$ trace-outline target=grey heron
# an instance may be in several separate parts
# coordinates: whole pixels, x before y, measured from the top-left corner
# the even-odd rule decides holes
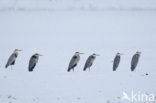
[[[15,64],[16,59],[18,56],[18,52],[23,50],[15,49],[11,56],[9,58],[5,67],[6,68],[11,65],[11,66]]]
[[[137,51],[133,56],[131,62],[131,71],[134,71],[138,63],[141,53],[142,52]]]
[[[69,64],[68,70],[66,71],[70,72],[70,70],[73,70],[74,73],[74,67],[76,67],[80,59],[80,54],[84,54],[85,53],[75,52],[75,54],[72,58]]]
[[[85,72],[88,67],[90,72],[90,67],[91,67],[93,63],[96,58],[96,56],[100,56],[100,55],[93,53],[92,55],[87,58],[89,59],[87,59],[83,70],[84,70]]]
[[[38,61],[39,57],[40,56],[44,56],[42,55],[37,53],[31,56],[33,57],[30,58],[29,65],[29,69],[28,67],[29,72],[32,72],[36,65]]]
[[[121,55],[124,55],[121,53],[117,53],[114,59],[113,66],[113,71],[116,71],[117,67],[118,68],[120,61]]]

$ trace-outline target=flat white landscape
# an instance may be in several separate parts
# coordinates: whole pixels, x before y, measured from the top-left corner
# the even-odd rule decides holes
[[[91,11],[96,11],[101,10],[99,11],[112,10],[133,10],[131,11],[140,10],[156,10],[156,0],[0,0],[0,11],[71,11],[75,10],[82,11],[80,10]]]
[[[138,92],[154,94],[156,96],[156,57],[156,11],[137,11],[133,12],[131,11],[89,12],[73,12],[75,11],[67,12],[18,12],[0,12],[0,103],[110,103],[128,103],[132,103],[127,100],[121,100],[123,90],[129,94],[130,94],[132,90],[137,93]],[[67,72],[69,61],[76,51],[83,52],[86,54],[82,55],[80,61],[75,69],[75,72]],[[16,63],[12,70],[11,68],[6,69],[4,68],[8,58],[16,48],[18,49],[22,49],[25,51],[19,53]],[[86,60],[93,52],[102,55],[97,57],[91,69],[91,72],[82,72]],[[37,65],[32,73],[28,72],[28,63],[31,56],[36,53],[42,54],[45,56],[40,57]],[[134,72],[130,72],[130,63],[132,57],[137,50],[142,52],[138,66]],[[112,61],[118,51],[125,54],[121,58],[120,64],[116,72],[112,72]],[[133,102],[136,103],[144,103],[142,102]],[[156,103],[154,102],[146,102],[149,103]],[[149,75],[145,75],[147,72]]]

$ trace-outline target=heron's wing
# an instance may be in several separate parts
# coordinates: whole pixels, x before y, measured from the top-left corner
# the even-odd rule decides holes
[[[139,56],[136,55],[138,54],[135,54],[132,59],[131,64],[131,65],[136,66],[138,62]]]
[[[17,57],[15,53],[13,53],[9,58],[7,64],[7,66],[12,65],[15,61]]]
[[[85,64],[85,68],[90,67],[92,65],[93,61],[93,60],[92,56],[89,56]]]
[[[32,70],[35,66],[37,62],[35,58],[31,57],[30,61],[29,62],[29,70]]]
[[[79,57],[75,56],[73,56],[69,64],[69,67],[67,68],[73,68],[73,66],[77,64],[79,60]]]
[[[135,71],[134,70],[136,67],[138,63],[139,59],[139,55],[137,54],[135,54],[132,59],[131,64],[131,71]]]
[[[120,62],[120,56],[116,56],[114,60],[113,67],[113,68],[117,68]]]

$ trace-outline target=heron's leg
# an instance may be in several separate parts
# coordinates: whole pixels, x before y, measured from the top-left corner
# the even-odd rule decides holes
[[[11,68],[12,70],[12,66],[11,64]]]
[[[74,68],[73,71],[74,73]]]
[[[90,73],[90,69],[89,67],[89,71]]]

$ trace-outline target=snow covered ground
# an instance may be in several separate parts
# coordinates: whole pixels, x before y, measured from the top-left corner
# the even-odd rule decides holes
[[[134,10],[132,11],[139,10],[156,10],[156,0],[0,0],[0,11],[66,11],[77,10],[79,11],[84,10],[91,11],[102,10],[100,11],[107,10]]]
[[[101,12],[70,12],[0,12],[0,86],[0,103],[131,103],[129,100],[121,100],[123,90],[130,96],[131,91],[156,95],[156,71],[155,69],[156,65],[155,61],[156,55],[155,56],[156,50],[156,11],[145,11],[127,12],[123,11]],[[75,51],[84,52],[78,65],[75,69],[75,72],[67,73],[67,68],[70,60]],[[23,49],[24,51],[20,53],[15,65],[11,71],[11,68],[5,69],[4,67],[8,58],[15,48]],[[83,72],[82,70],[87,57],[93,53],[97,53],[102,56],[97,57],[91,69],[91,72]],[[28,71],[28,64],[30,57],[35,53],[40,53],[44,55],[39,60],[34,72],[30,73]],[[142,53],[140,60],[135,72],[130,72],[130,62],[133,55],[136,51],[141,51]],[[117,51],[126,54],[122,56],[120,65],[116,72],[112,71],[112,61]],[[136,103],[144,103],[142,102],[133,102]],[[156,103],[154,102],[145,102],[148,103]],[[145,73],[149,73],[146,77]]]

